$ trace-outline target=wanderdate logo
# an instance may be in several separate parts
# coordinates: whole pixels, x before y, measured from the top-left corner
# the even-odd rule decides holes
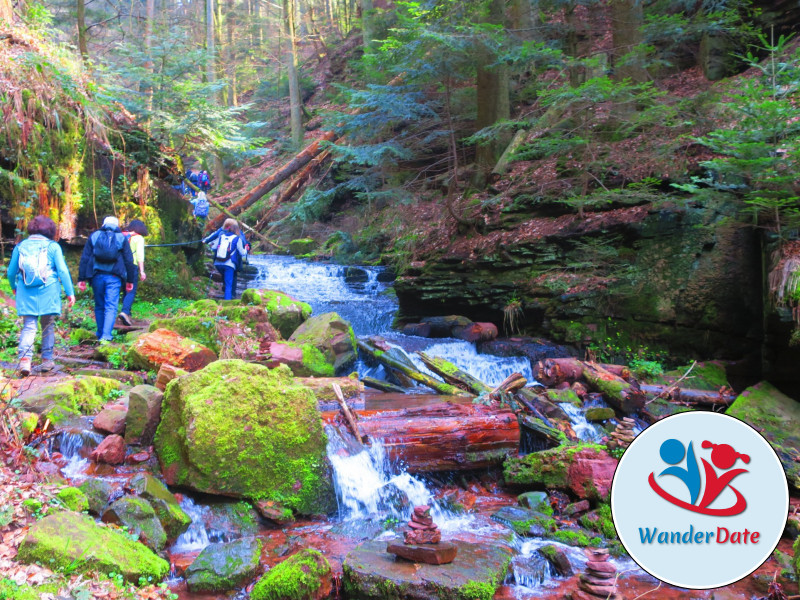
[[[780,461],[769,443],[747,424],[722,414],[696,411],[671,416],[645,429],[625,452],[616,470],[611,491],[612,516],[621,542],[633,559],[645,570],[663,581],[683,588],[706,589],[728,585],[750,574],[769,557],[780,539],[788,513],[788,486]]]

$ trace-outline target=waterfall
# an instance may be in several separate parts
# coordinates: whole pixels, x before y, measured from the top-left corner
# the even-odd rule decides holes
[[[97,447],[104,438],[101,434],[88,430],[75,429],[60,432],[55,441],[52,449],[60,452],[66,461],[66,465],[61,469],[62,473],[68,480],[81,476],[89,464],[89,456],[92,450]]]
[[[597,426],[590,423],[586,420],[584,411],[569,402],[559,403],[559,405],[569,417],[573,430],[581,441],[592,442],[596,443],[601,441],[604,435],[602,429]]]
[[[184,496],[179,506],[192,518],[191,524],[187,530],[177,538],[170,549],[171,553],[178,554],[196,552],[202,550],[210,544],[209,534],[205,525],[205,518],[210,511],[210,507],[203,505],[197,505],[189,496]]]

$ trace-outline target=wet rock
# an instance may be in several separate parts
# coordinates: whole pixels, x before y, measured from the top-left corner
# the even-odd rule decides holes
[[[169,572],[169,564],[141,543],[132,541],[123,533],[99,525],[90,517],[70,511],[63,511],[48,516],[32,524],[19,549],[17,560],[27,564],[38,562],[55,570],[83,573],[94,572],[105,574],[112,572],[119,573],[128,581],[137,582],[140,577],[151,577],[155,581],[159,581]]]
[[[525,508],[533,510],[540,510],[541,507],[549,506],[548,501],[548,496],[546,492],[538,491],[533,492],[527,492],[519,495],[517,499],[520,505]]]
[[[114,492],[113,486],[106,481],[98,478],[89,478],[82,483],[79,488],[87,498],[89,511],[94,514],[101,515],[107,507]]]
[[[497,326],[492,323],[482,322],[474,322],[464,326],[454,327],[452,330],[453,337],[470,342],[487,341],[495,339],[498,334]]]
[[[454,330],[457,328],[463,328],[472,325],[472,320],[466,317],[457,315],[444,316],[428,317],[420,321],[430,327],[430,337],[455,337]]]
[[[127,389],[125,385],[116,380],[99,377],[84,377],[77,379],[66,379],[31,390],[20,395],[20,403],[23,408],[47,418],[54,424],[58,425],[64,423],[70,419],[82,415],[95,415],[106,404],[108,395],[113,390]]]
[[[166,547],[167,535],[153,508],[145,499],[132,496],[126,496],[111,504],[103,513],[101,518],[104,522],[126,527],[129,532],[139,536],[139,540],[149,548],[157,552],[161,552]]]
[[[427,543],[419,544],[409,544],[389,543],[386,550],[389,554],[393,554],[411,562],[435,565],[447,564],[453,562],[457,554],[457,547],[453,544],[448,542],[434,543]]]
[[[258,533],[260,520],[258,511],[249,503],[245,501],[225,501],[208,504],[209,512],[204,519],[205,526],[208,530],[225,532],[225,536],[231,536],[222,540],[215,539],[212,541],[228,541],[239,538],[253,536]]]
[[[126,419],[128,411],[118,406],[113,408],[106,408],[100,411],[94,419],[93,424],[94,429],[107,434],[121,434],[125,431]]]
[[[427,338],[431,336],[431,324],[422,322],[424,323],[409,323],[402,326],[402,331],[405,335],[421,337]]]
[[[274,369],[237,360],[226,360],[213,363],[204,369],[173,381],[168,387],[163,400],[161,421],[155,439],[155,447],[167,485],[182,485],[198,491],[235,497],[256,498],[275,501],[297,513],[316,514],[328,512],[336,507],[327,461],[326,440],[317,403],[312,391],[295,382],[288,368],[281,366]]]
[[[586,512],[590,509],[589,501],[584,499],[580,501],[567,505],[564,510],[564,514],[570,516],[579,515]]]
[[[571,563],[565,552],[559,547],[552,545],[548,545],[542,547],[538,550],[547,560],[552,566],[556,573],[560,576],[565,577],[569,577],[573,575],[573,571]]]
[[[125,446],[124,439],[118,435],[108,435],[92,452],[90,457],[94,462],[103,463],[111,465],[118,465],[123,463],[125,458]]]
[[[311,316],[312,309],[307,303],[301,302],[282,292],[271,290],[246,289],[242,294],[241,301],[242,305],[255,305],[264,306],[268,313],[270,322],[279,332],[284,339],[288,339],[295,330],[306,320]]]
[[[80,489],[73,487],[64,487],[57,492],[56,497],[63,506],[69,510],[80,512],[85,511],[89,509],[89,503],[87,497]]]
[[[786,474],[789,484],[796,489],[800,489],[800,463],[794,459],[800,454],[800,403],[782,393],[770,383],[762,382],[747,389],[740,394],[725,413],[740,419],[749,424],[757,430],[769,441],[779,458]]]
[[[131,490],[149,502],[163,527],[169,540],[173,540],[186,531],[191,524],[191,518],[180,506],[174,495],[170,492],[164,484],[152,475],[142,473],[133,477],[128,484]]]
[[[585,410],[585,417],[588,422],[600,422],[615,418],[615,413],[614,409],[606,407],[591,407]]]
[[[136,464],[140,464],[146,462],[151,459],[151,454],[146,451],[141,451],[133,454],[127,455],[125,459],[125,463],[131,465]]]
[[[506,357],[525,356],[534,364],[539,361],[549,358],[566,358],[574,355],[567,347],[558,345],[535,338],[523,337],[512,337],[480,342],[478,346],[480,352]]]
[[[331,312],[309,318],[295,330],[288,340],[302,346],[311,345],[322,353],[326,361],[333,366],[334,372],[338,372],[355,361],[357,351],[355,335],[349,323],[342,319],[337,313]]]
[[[327,361],[321,352],[310,344],[300,345],[284,342],[271,342],[266,345],[266,350],[271,356],[264,364],[272,368],[282,364],[287,366],[297,377],[306,377],[310,376],[327,377],[334,375],[333,364]]]
[[[355,597],[380,599],[389,598],[401,598],[411,600],[437,600],[444,597],[456,600],[473,600],[477,598],[491,598],[504,577],[513,553],[512,549],[502,543],[487,543],[473,544],[454,539],[451,543],[457,548],[457,555],[453,562],[444,565],[412,564],[406,561],[396,560],[394,555],[386,552],[386,541],[368,541],[358,546],[348,554],[343,563],[345,589]]]
[[[155,385],[156,388],[163,392],[166,388],[167,384],[174,379],[188,373],[186,370],[165,363],[162,364],[157,373]]]
[[[261,516],[280,525],[285,525],[294,521],[294,516],[292,511],[272,501],[259,501],[255,503],[255,508]]]
[[[128,362],[135,368],[157,371],[163,363],[167,363],[191,372],[201,369],[217,359],[216,354],[205,346],[182,336],[168,329],[159,329],[142,335],[131,345],[127,355]]]
[[[289,253],[294,256],[299,256],[311,253],[318,247],[318,242],[312,238],[302,238],[290,241],[288,247]],[[348,270],[354,269],[352,266]]]
[[[152,445],[161,414],[161,405],[163,397],[163,392],[154,386],[146,385],[139,385],[131,389],[129,393],[129,401],[126,419],[125,439],[126,443],[144,446]]]
[[[500,509],[491,515],[492,519],[509,527],[516,533],[521,536],[542,535],[546,532],[551,531],[555,526],[555,522],[553,518],[545,513],[518,507],[513,507],[509,506]]]
[[[304,549],[274,567],[261,578],[255,585],[250,595],[251,600],[283,600],[287,598],[294,600],[322,600],[329,597],[332,587],[331,567],[327,560],[319,551],[312,549]]]
[[[205,548],[201,552],[186,570],[185,575],[188,588],[192,593],[213,592],[220,592],[232,590],[242,585],[254,577],[258,569],[261,549],[261,542],[256,538],[250,537],[227,543],[211,544]]]

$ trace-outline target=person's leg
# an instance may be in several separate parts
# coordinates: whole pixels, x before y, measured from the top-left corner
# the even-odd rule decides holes
[[[139,279],[140,277],[137,269],[135,279],[133,283],[133,289],[129,292],[125,292],[122,305],[122,309],[121,313],[123,313],[129,317],[131,314],[132,307],[138,287]]]
[[[103,331],[105,315],[105,280],[104,275],[100,274],[93,276],[91,283],[94,297],[94,309],[97,329],[96,330],[96,338],[101,339],[103,335]]]
[[[41,355],[43,360],[52,360],[55,340],[55,326],[56,314],[51,314],[49,315],[43,315],[39,318],[42,331],[42,336]]]
[[[106,278],[105,285],[104,314],[104,321],[101,339],[111,341],[115,322],[119,305],[120,292],[122,285],[121,279],[113,275],[102,275]]]
[[[232,267],[217,265],[217,268],[221,274],[223,279],[224,295],[224,299],[228,300],[232,299],[233,279],[235,271]]]
[[[23,325],[20,331],[18,349],[18,357],[20,360],[27,359],[29,362],[32,357],[35,338],[37,327],[37,316],[32,316],[22,315]]]

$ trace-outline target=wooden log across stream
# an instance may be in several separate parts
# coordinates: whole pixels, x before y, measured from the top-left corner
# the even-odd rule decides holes
[[[358,416],[358,427],[361,433],[383,443],[390,459],[402,459],[411,473],[480,469],[500,464],[507,453],[517,454],[519,445],[519,425],[514,413],[504,408],[442,402],[427,406],[394,411],[356,411]],[[334,422],[339,412],[323,412],[323,419],[328,423]]]

